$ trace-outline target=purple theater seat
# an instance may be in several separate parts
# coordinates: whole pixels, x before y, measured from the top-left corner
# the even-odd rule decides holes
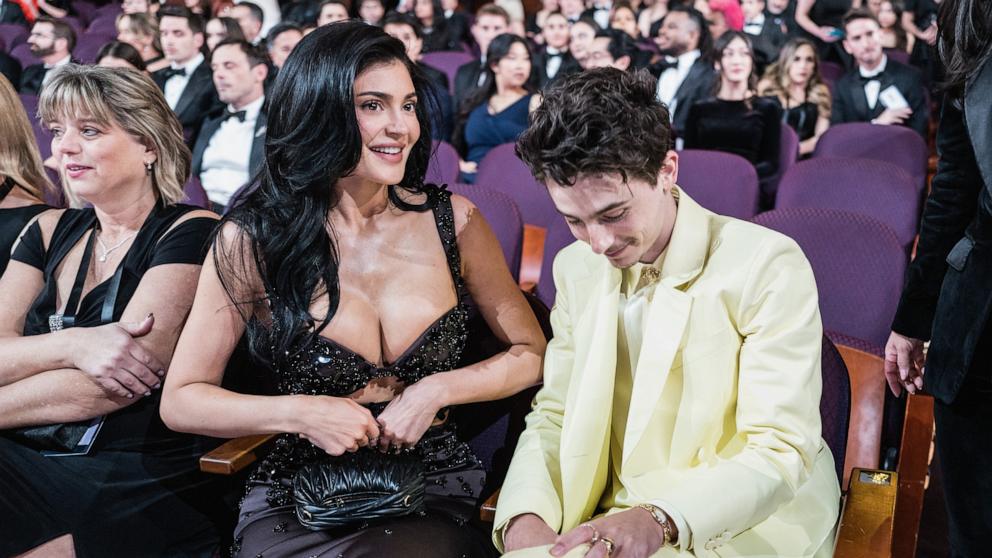
[[[197,176],[191,176],[184,186],[184,192],[185,196],[182,203],[184,203],[206,209],[210,209],[210,202],[206,193]]]
[[[821,314],[824,328],[884,346],[890,331],[890,326],[901,292],[908,257],[894,234],[884,223],[866,216],[833,209],[792,208],[774,210],[755,216],[754,222],[789,236],[797,242],[810,262],[817,284]]]
[[[99,34],[91,35],[87,34],[80,38],[73,52],[73,57],[80,62],[84,64],[92,64],[96,63],[96,57],[102,47],[113,39]]]
[[[555,300],[556,292],[553,275],[553,263],[556,256],[562,249],[577,241],[564,219],[560,216],[548,226],[543,252],[541,274],[536,289],[536,293],[539,299],[550,309],[553,305]]]
[[[873,159],[893,163],[903,168],[912,176],[921,197],[925,187],[928,163],[928,149],[926,143],[914,130],[901,126],[874,125],[869,123],[845,123],[832,126],[820,137],[812,157],[836,157]]]
[[[851,390],[849,373],[843,359],[831,339],[825,334],[822,339],[821,358],[821,368],[823,389],[820,401],[820,411],[822,427],[822,436],[833,455],[838,479],[843,479],[851,406]]]
[[[744,158],[737,155],[723,152],[687,149],[679,152],[679,170],[677,182],[680,187],[702,206],[716,213],[742,219],[749,219],[757,214],[759,205],[759,181],[753,165]]]
[[[77,0],[73,3],[73,7],[80,20],[88,24],[90,22],[96,17],[97,7],[96,5],[90,2]]]
[[[116,22],[116,15],[99,15],[93,20],[92,20],[87,28],[87,34],[93,34],[111,38],[116,37],[117,33]]]
[[[822,80],[827,84],[832,94],[833,92],[835,82],[841,78],[846,72],[845,68],[841,65],[833,62],[821,62],[819,67]]]
[[[884,52],[888,58],[896,61],[902,64],[907,65],[911,65],[910,58],[910,54],[904,50],[898,49],[890,49],[886,48]]]
[[[120,3],[116,2],[113,2],[97,7],[94,12],[94,19],[102,17],[116,18],[122,11],[122,7]]]
[[[76,35],[79,39],[83,38],[83,32],[86,27],[85,27],[83,23],[78,17],[71,16],[67,16],[60,19],[62,21],[68,24],[73,30]]]
[[[519,273],[523,239],[523,221],[518,208],[512,199],[504,193],[494,190],[466,184],[451,184],[448,188],[452,193],[464,196],[474,203],[485,218],[500,244],[507,265],[515,281],[519,280]]]
[[[29,66],[36,64],[41,63],[41,60],[31,53],[29,46],[25,43],[21,43],[10,50],[9,54],[21,64],[22,68],[26,68]]]
[[[776,209],[804,207],[838,209],[871,217],[887,225],[895,234],[901,245],[909,253],[918,230],[921,207],[921,197],[915,187],[913,179],[905,170],[893,164],[882,161],[866,159],[844,159],[820,157],[798,163],[784,176],[779,188]]]
[[[38,95],[23,94],[19,94],[20,101],[26,113],[31,121],[35,120],[37,116],[38,102]]]
[[[514,153],[514,144],[508,143],[492,148],[479,165],[476,180],[476,186],[498,190],[510,196],[516,203],[523,217],[523,223],[547,228],[551,222],[562,220],[553,204],[545,186],[534,179],[529,169]]]
[[[461,51],[437,51],[423,54],[422,59],[423,63],[443,72],[448,76],[449,92],[454,96],[455,77],[460,66],[476,59],[472,55]]]
[[[19,45],[24,44],[29,34],[29,30],[25,26],[18,24],[0,24],[0,41],[2,41],[6,52],[10,52]]]
[[[451,145],[446,142],[440,141],[434,141],[433,148],[425,178],[425,182],[439,184],[447,184],[451,185],[457,182],[459,171],[459,156],[456,150]]]

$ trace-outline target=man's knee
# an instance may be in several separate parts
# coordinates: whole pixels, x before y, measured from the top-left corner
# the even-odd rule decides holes
[[[542,546],[526,548],[503,554],[504,558],[553,558],[549,551],[552,545],[544,545]],[[562,558],[582,558],[588,551],[590,547],[582,545],[573,549]]]
[[[43,544],[14,558],[75,558],[73,538],[70,534],[66,534]]]

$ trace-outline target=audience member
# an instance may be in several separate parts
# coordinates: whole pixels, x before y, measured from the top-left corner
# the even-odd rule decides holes
[[[634,9],[629,2],[622,0],[615,4],[612,11],[609,22],[609,27],[623,31],[635,41],[640,38],[640,34]]]
[[[6,430],[0,440],[0,517],[0,556],[18,555],[33,549],[37,556],[209,556],[221,539],[211,513],[220,505],[214,482],[198,471],[198,457],[209,448],[208,441],[170,431],[159,418],[160,385],[192,302],[200,268],[217,215],[178,203],[190,164],[179,123],[150,79],[143,73],[72,64],[59,69],[40,95],[39,114],[53,134],[53,148],[67,191],[91,208],[46,211],[28,228],[15,249],[0,285],[0,428]]]
[[[657,35],[656,31],[652,31],[656,24],[659,24],[668,12],[669,0],[655,0],[652,4],[642,9],[638,17],[638,25],[640,33],[642,37],[652,37]]]
[[[598,25],[592,20],[588,18],[583,18],[571,24],[569,32],[569,48],[572,55],[583,69],[587,68],[589,63],[589,52],[592,46],[594,40],[599,30]]]
[[[16,1],[6,0],[0,3],[0,24],[16,24],[28,26],[28,21],[21,7]]]
[[[303,38],[303,29],[298,25],[289,21],[284,21],[270,30],[266,41],[269,56],[272,63],[276,70],[281,69],[287,58],[295,47]]]
[[[281,12],[279,0],[253,0],[251,1],[263,11],[263,24],[260,33],[261,37],[266,37],[270,29],[281,21]],[[226,15],[220,13],[215,7],[214,15]],[[235,5],[243,3],[242,0],[234,0]]]
[[[579,21],[585,11],[585,5],[583,0],[559,0],[560,11],[568,20],[570,24],[574,24],[575,22]],[[600,26],[593,20],[596,29],[598,30]]]
[[[459,122],[453,139],[464,157],[461,163],[462,182],[474,183],[478,164],[492,148],[505,143],[513,142],[528,125],[530,112],[540,103],[540,97],[534,93],[531,53],[526,39],[507,32],[493,39],[487,50],[486,86],[477,90],[459,108]]]
[[[43,166],[31,123],[12,84],[0,76],[0,113],[4,114],[4,118],[0,118],[0,277],[2,277],[8,264],[12,248],[26,226],[39,214],[49,207],[42,202],[46,193],[54,191]]]
[[[485,4],[476,12],[475,20],[471,28],[471,33],[480,52],[480,60],[469,62],[459,67],[456,73],[454,92],[454,101],[455,107],[461,107],[467,98],[473,94],[476,90],[487,85],[485,81],[487,74],[486,54],[490,43],[496,36],[508,32],[510,28],[510,18],[505,10],[494,4]]]
[[[228,17],[215,17],[208,21],[205,27],[205,43],[208,51],[210,52],[222,41],[228,39],[241,40],[245,40],[241,27],[235,19]]]
[[[151,73],[167,67],[169,63],[164,57],[160,43],[157,19],[146,13],[137,13],[129,14],[123,13],[116,19],[117,40],[129,44],[137,50],[144,63],[144,67]]]
[[[157,12],[158,2],[153,2],[153,0],[122,0],[121,7],[122,13],[127,14],[147,14],[154,15],[156,10]]]
[[[783,28],[788,36],[795,36],[799,31],[799,27],[795,20],[795,4],[790,0],[767,0],[765,13],[767,17],[771,19],[774,24]]]
[[[384,0],[356,0],[354,17],[359,19],[370,25],[381,26],[383,18],[386,12]]]
[[[554,335],[545,355],[543,388],[537,394],[500,492],[492,539],[508,558],[642,556],[810,557],[831,555],[841,493],[831,452],[821,437],[820,401],[822,328],[813,273],[797,243],[779,233],[705,210],[677,186],[679,155],[673,150],[668,111],[654,96],[655,83],[649,74],[604,68],[569,76],[553,86],[516,148],[579,241],[559,252],[553,270],[557,294],[551,319]]]
[[[413,13],[420,23],[423,37],[423,52],[429,52],[455,50],[459,48],[457,41],[452,45],[448,32],[440,0],[413,0],[414,4]]]
[[[817,45],[821,60],[841,63],[846,67],[850,67],[850,60],[838,46],[840,40],[844,38],[844,15],[852,8],[853,0],[797,0],[794,16],[795,21],[799,29],[807,34]]]
[[[71,60],[71,54],[76,44],[76,35],[72,28],[63,21],[40,15],[35,21],[27,41],[31,53],[43,62],[27,66],[22,73],[19,92],[25,94],[38,95],[43,86],[50,80],[53,69],[69,64]]]
[[[555,12],[546,17],[541,31],[544,47],[536,53],[533,62],[537,72],[539,85],[542,89],[559,77],[581,71],[582,67],[571,53],[569,47],[570,39],[568,22],[560,12]]]
[[[846,35],[842,45],[855,59],[855,68],[836,82],[834,90],[835,95],[831,123],[858,122],[869,122],[882,125],[904,125],[917,131],[924,139],[928,135],[929,115],[920,71],[888,58],[881,47],[878,21],[866,10],[860,9],[849,12],[844,18],[844,28]]]
[[[262,49],[243,40],[228,39],[219,43],[212,53],[210,64],[214,83],[220,101],[227,105],[227,109],[205,118],[192,153],[192,175],[198,177],[210,201],[214,212],[223,213],[234,193],[248,182],[260,167],[264,153],[267,110],[265,104],[264,86],[268,73],[268,59]]]
[[[448,406],[503,398],[539,381],[543,339],[538,324],[504,264],[499,246],[484,218],[469,201],[423,183],[431,148],[429,121],[420,99],[427,84],[403,53],[402,45],[379,29],[356,21],[322,27],[304,39],[289,59],[272,93],[266,160],[259,187],[231,212],[216,239],[164,388],[162,415],[171,428],[222,437],[278,432],[278,441],[249,479],[235,535],[242,556],[430,556],[486,558],[495,556],[485,531],[472,523],[485,472],[469,446],[458,438],[456,419],[446,420]],[[379,518],[372,529],[355,520],[335,529],[315,531],[304,526],[296,512],[291,481],[303,468],[342,471],[362,477],[366,466],[382,472],[377,481],[406,485],[396,459],[407,461],[426,488],[423,513]],[[278,383],[276,396],[243,395],[221,388],[228,357],[244,333],[256,360]],[[465,306],[469,295],[505,349],[484,362],[459,368],[467,334]],[[400,458],[381,454],[410,448]],[[348,82],[337,83],[326,76],[340,76]]]
[[[629,70],[633,68],[635,57],[639,52],[632,38],[622,30],[616,29],[607,29],[599,31],[596,36],[588,52],[586,68],[592,68],[613,67],[623,71]]]
[[[349,19],[348,6],[345,0],[323,0],[320,4],[317,21],[317,25],[321,26],[340,21],[344,21]]]
[[[210,20],[212,13],[211,9],[212,5],[212,0],[185,0],[184,5],[192,12],[200,16],[205,20]]]
[[[743,28],[744,18],[739,0],[708,0],[709,16],[709,21],[708,25],[711,36],[714,41],[718,39],[727,31],[741,31]]]
[[[613,4],[613,0],[589,0],[588,7],[582,12],[582,17],[587,17],[596,22],[599,29],[606,29],[610,27],[610,16],[612,12]]]
[[[95,57],[96,65],[105,67],[118,68],[127,68],[137,70],[143,72],[147,70],[145,64],[137,50],[131,45],[127,43],[119,41],[112,41],[102,46]]]
[[[236,21],[241,29],[242,33],[247,41],[254,45],[259,44],[263,38],[262,32],[264,17],[264,13],[259,6],[251,2],[240,2],[231,9],[230,17]]]
[[[211,78],[211,71],[201,50],[204,45],[204,27],[202,18],[181,6],[167,5],[160,9],[160,41],[171,66],[151,74],[154,81],[163,91],[168,105],[174,110],[183,126],[189,144],[194,144],[196,131],[200,128],[205,117],[221,106]]]
[[[753,48],[747,35],[737,31],[727,31],[715,44],[717,74],[719,79],[714,97],[696,102],[690,108],[684,134],[684,148],[689,149],[704,149],[722,151],[742,156],[754,165],[760,179],[772,176],[778,168],[782,110],[776,100],[756,95],[757,84]],[[765,190],[763,206],[770,208],[774,199],[774,192]]]
[[[832,108],[831,92],[821,78],[819,68],[819,61],[815,46],[810,40],[803,38],[795,38],[788,41],[783,47],[776,62],[769,66],[758,86],[758,95],[777,98],[784,111],[785,120],[796,132],[800,140],[800,157],[812,155],[819,137],[829,128]]]
[[[913,66],[921,69],[925,81],[929,84],[940,83],[942,79],[944,65],[940,62],[936,47],[938,31],[938,0],[904,0],[904,10],[901,22],[905,30],[915,38],[911,58]]]
[[[765,12],[765,0],[742,0],[741,5],[744,22],[742,30],[750,36],[760,67],[764,67],[778,58],[779,52],[788,38],[787,31],[783,24],[777,24],[772,18],[767,16]]]
[[[657,92],[659,100],[666,105],[673,119],[673,127],[678,135],[684,130],[690,107],[697,101],[710,96],[716,76],[711,62],[704,56],[711,48],[710,36],[702,14],[697,10],[679,5],[673,5],[666,16],[659,31],[657,43],[662,52],[666,57],[661,64],[655,66],[657,72],[660,69]]]
[[[545,38],[541,33],[546,27],[547,17],[554,13],[559,13],[559,0],[542,0],[541,5],[541,9],[527,16],[525,22],[525,36],[537,45],[545,45]],[[566,24],[568,23],[566,17]]]
[[[455,45],[456,49],[460,49],[472,40],[469,34],[470,22],[470,16],[464,11],[460,9],[458,0],[441,0],[445,20],[451,44]]]
[[[880,26],[880,38],[883,48],[906,52],[912,52],[916,37],[907,33],[902,24],[903,9],[901,3],[885,0],[878,3],[878,12],[876,16]]]

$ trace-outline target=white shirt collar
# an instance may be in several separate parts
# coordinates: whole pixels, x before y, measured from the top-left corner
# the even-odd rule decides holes
[[[885,71],[887,64],[887,56],[883,54],[881,62],[874,70],[870,71],[864,69],[863,67],[859,66],[859,71],[860,75],[864,78],[869,78],[874,77],[880,74]]]
[[[245,110],[245,122],[254,122],[257,118],[265,99],[265,95],[259,96],[259,98],[243,107],[242,109],[237,109],[231,104],[227,105],[227,110],[231,112],[235,112],[239,110]]]
[[[60,67],[69,64],[71,61],[71,54],[64,57],[64,58],[52,64],[44,64],[45,69],[50,69]]]
[[[169,64],[176,69],[182,68],[186,70],[186,77],[189,77],[196,69],[205,59],[204,55],[201,53],[196,53],[198,54],[188,61],[185,65],[181,66],[177,66],[173,63]]]
[[[701,54],[700,50],[696,49],[684,53],[678,56],[677,58],[679,69],[687,68],[688,67],[695,63],[696,60],[700,58]]]
[[[744,24],[747,25],[759,25],[759,26],[763,25],[765,21],[765,17],[764,13],[760,13],[758,16],[751,20],[745,20]]]
[[[563,54],[568,51],[565,49],[560,50],[556,48],[550,46],[546,46],[546,54],[550,55],[554,55]]]

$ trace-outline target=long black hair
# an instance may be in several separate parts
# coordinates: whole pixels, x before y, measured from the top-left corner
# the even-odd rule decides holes
[[[215,242],[215,261],[225,289],[241,310],[247,322],[248,345],[254,359],[278,367],[289,356],[309,346],[335,315],[339,303],[338,254],[330,232],[329,211],[340,201],[336,181],[352,173],[360,162],[363,145],[355,110],[353,89],[356,78],[369,67],[396,61],[405,65],[411,76],[419,101],[415,107],[421,133],[408,158],[403,179],[397,186],[418,194],[424,190],[423,180],[431,152],[431,130],[429,114],[436,110],[428,80],[406,55],[404,45],[378,28],[361,22],[340,22],[318,28],[299,43],[278,75],[269,98],[264,163],[252,180],[258,187],[225,218],[242,229],[245,241],[222,253],[223,243]],[[245,300],[237,287],[251,265],[255,266],[264,291],[263,299]],[[317,323],[309,309],[316,300],[326,297],[329,311]],[[427,209],[403,202],[390,186],[389,201],[402,209]],[[267,303],[270,324],[251,317],[254,310]]]
[[[992,55],[992,3],[987,0],[944,0],[940,5],[938,46],[940,57],[946,66],[943,87],[953,100],[963,98],[965,87],[970,78],[979,71]]]

